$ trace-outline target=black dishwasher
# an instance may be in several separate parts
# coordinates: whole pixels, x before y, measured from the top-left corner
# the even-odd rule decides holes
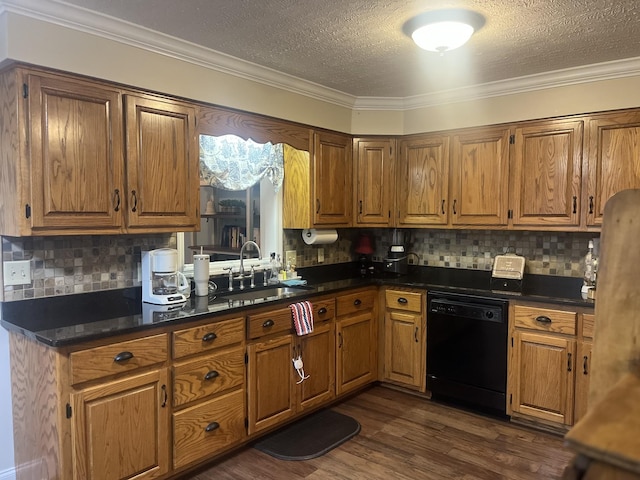
[[[480,296],[430,291],[427,295],[427,389],[430,390],[434,399],[450,400],[478,410],[500,415],[506,415],[507,344],[508,330],[508,301]]]

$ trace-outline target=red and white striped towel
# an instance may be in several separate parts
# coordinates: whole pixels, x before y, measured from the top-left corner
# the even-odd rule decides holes
[[[291,310],[293,322],[298,336],[308,334],[313,332],[313,309],[312,304],[308,301],[304,301],[302,302],[294,303],[289,306]]]

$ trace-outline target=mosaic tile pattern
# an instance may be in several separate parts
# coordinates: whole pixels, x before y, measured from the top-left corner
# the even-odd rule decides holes
[[[442,230],[404,229],[366,229],[372,238],[374,249],[373,260],[380,262],[386,255],[391,244],[404,244],[409,256],[409,262],[415,264],[442,267],[491,270],[494,256],[508,252],[513,252],[526,257],[526,273],[572,277],[583,277],[583,258],[588,249],[588,241],[599,236],[593,233],[536,232],[516,231]],[[339,239],[334,245],[308,246],[302,240],[300,230],[285,230],[285,250],[297,250],[298,266],[317,265],[317,248],[323,248],[325,253],[325,263],[339,263],[357,260],[357,255],[352,252],[352,246],[362,230],[350,229],[338,230]]]
[[[2,237],[2,261],[31,260],[32,280],[31,285],[4,286],[5,301],[9,301],[51,296],[130,287],[137,283],[137,265],[141,260],[141,251],[150,249],[166,247],[176,248],[175,233],[151,236],[132,235],[116,236],[32,237],[18,238]]]
[[[588,241],[598,235],[590,233],[508,232],[504,231],[395,229],[340,229],[338,241],[331,245],[311,246],[303,242],[300,230],[284,230],[284,250],[297,250],[297,267],[317,266],[317,248],[323,248],[325,260],[323,264],[347,263],[357,260],[358,255],[353,252],[353,246],[361,231],[370,234],[375,251],[373,261],[381,261],[385,257],[390,245],[400,243],[406,246],[410,263],[430,266],[490,270],[494,256],[511,250],[526,257],[526,273],[576,277],[583,277],[583,258],[588,248]],[[137,267],[142,250],[176,246],[176,237],[172,234],[147,236],[142,235],[2,238],[2,261],[31,259],[33,280],[31,285],[4,287],[4,300],[8,301],[128,287],[137,285]]]

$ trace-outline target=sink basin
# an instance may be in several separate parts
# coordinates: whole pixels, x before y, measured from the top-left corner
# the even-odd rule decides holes
[[[308,292],[313,289],[310,287],[304,287],[298,286],[294,287],[284,286],[276,286],[272,287],[254,289],[240,290],[222,294],[218,297],[220,300],[231,301],[242,301],[263,299],[272,298],[284,298],[303,293]]]

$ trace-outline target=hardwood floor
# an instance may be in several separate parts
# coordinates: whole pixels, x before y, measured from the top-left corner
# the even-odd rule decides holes
[[[321,457],[305,461],[281,461],[250,447],[189,478],[193,480],[282,479],[361,479],[368,480],[409,479],[520,480],[543,479],[558,479],[573,455],[563,444],[562,437],[525,428],[506,422],[470,413],[383,387],[374,387],[332,408],[358,420],[362,427],[360,434]]]

